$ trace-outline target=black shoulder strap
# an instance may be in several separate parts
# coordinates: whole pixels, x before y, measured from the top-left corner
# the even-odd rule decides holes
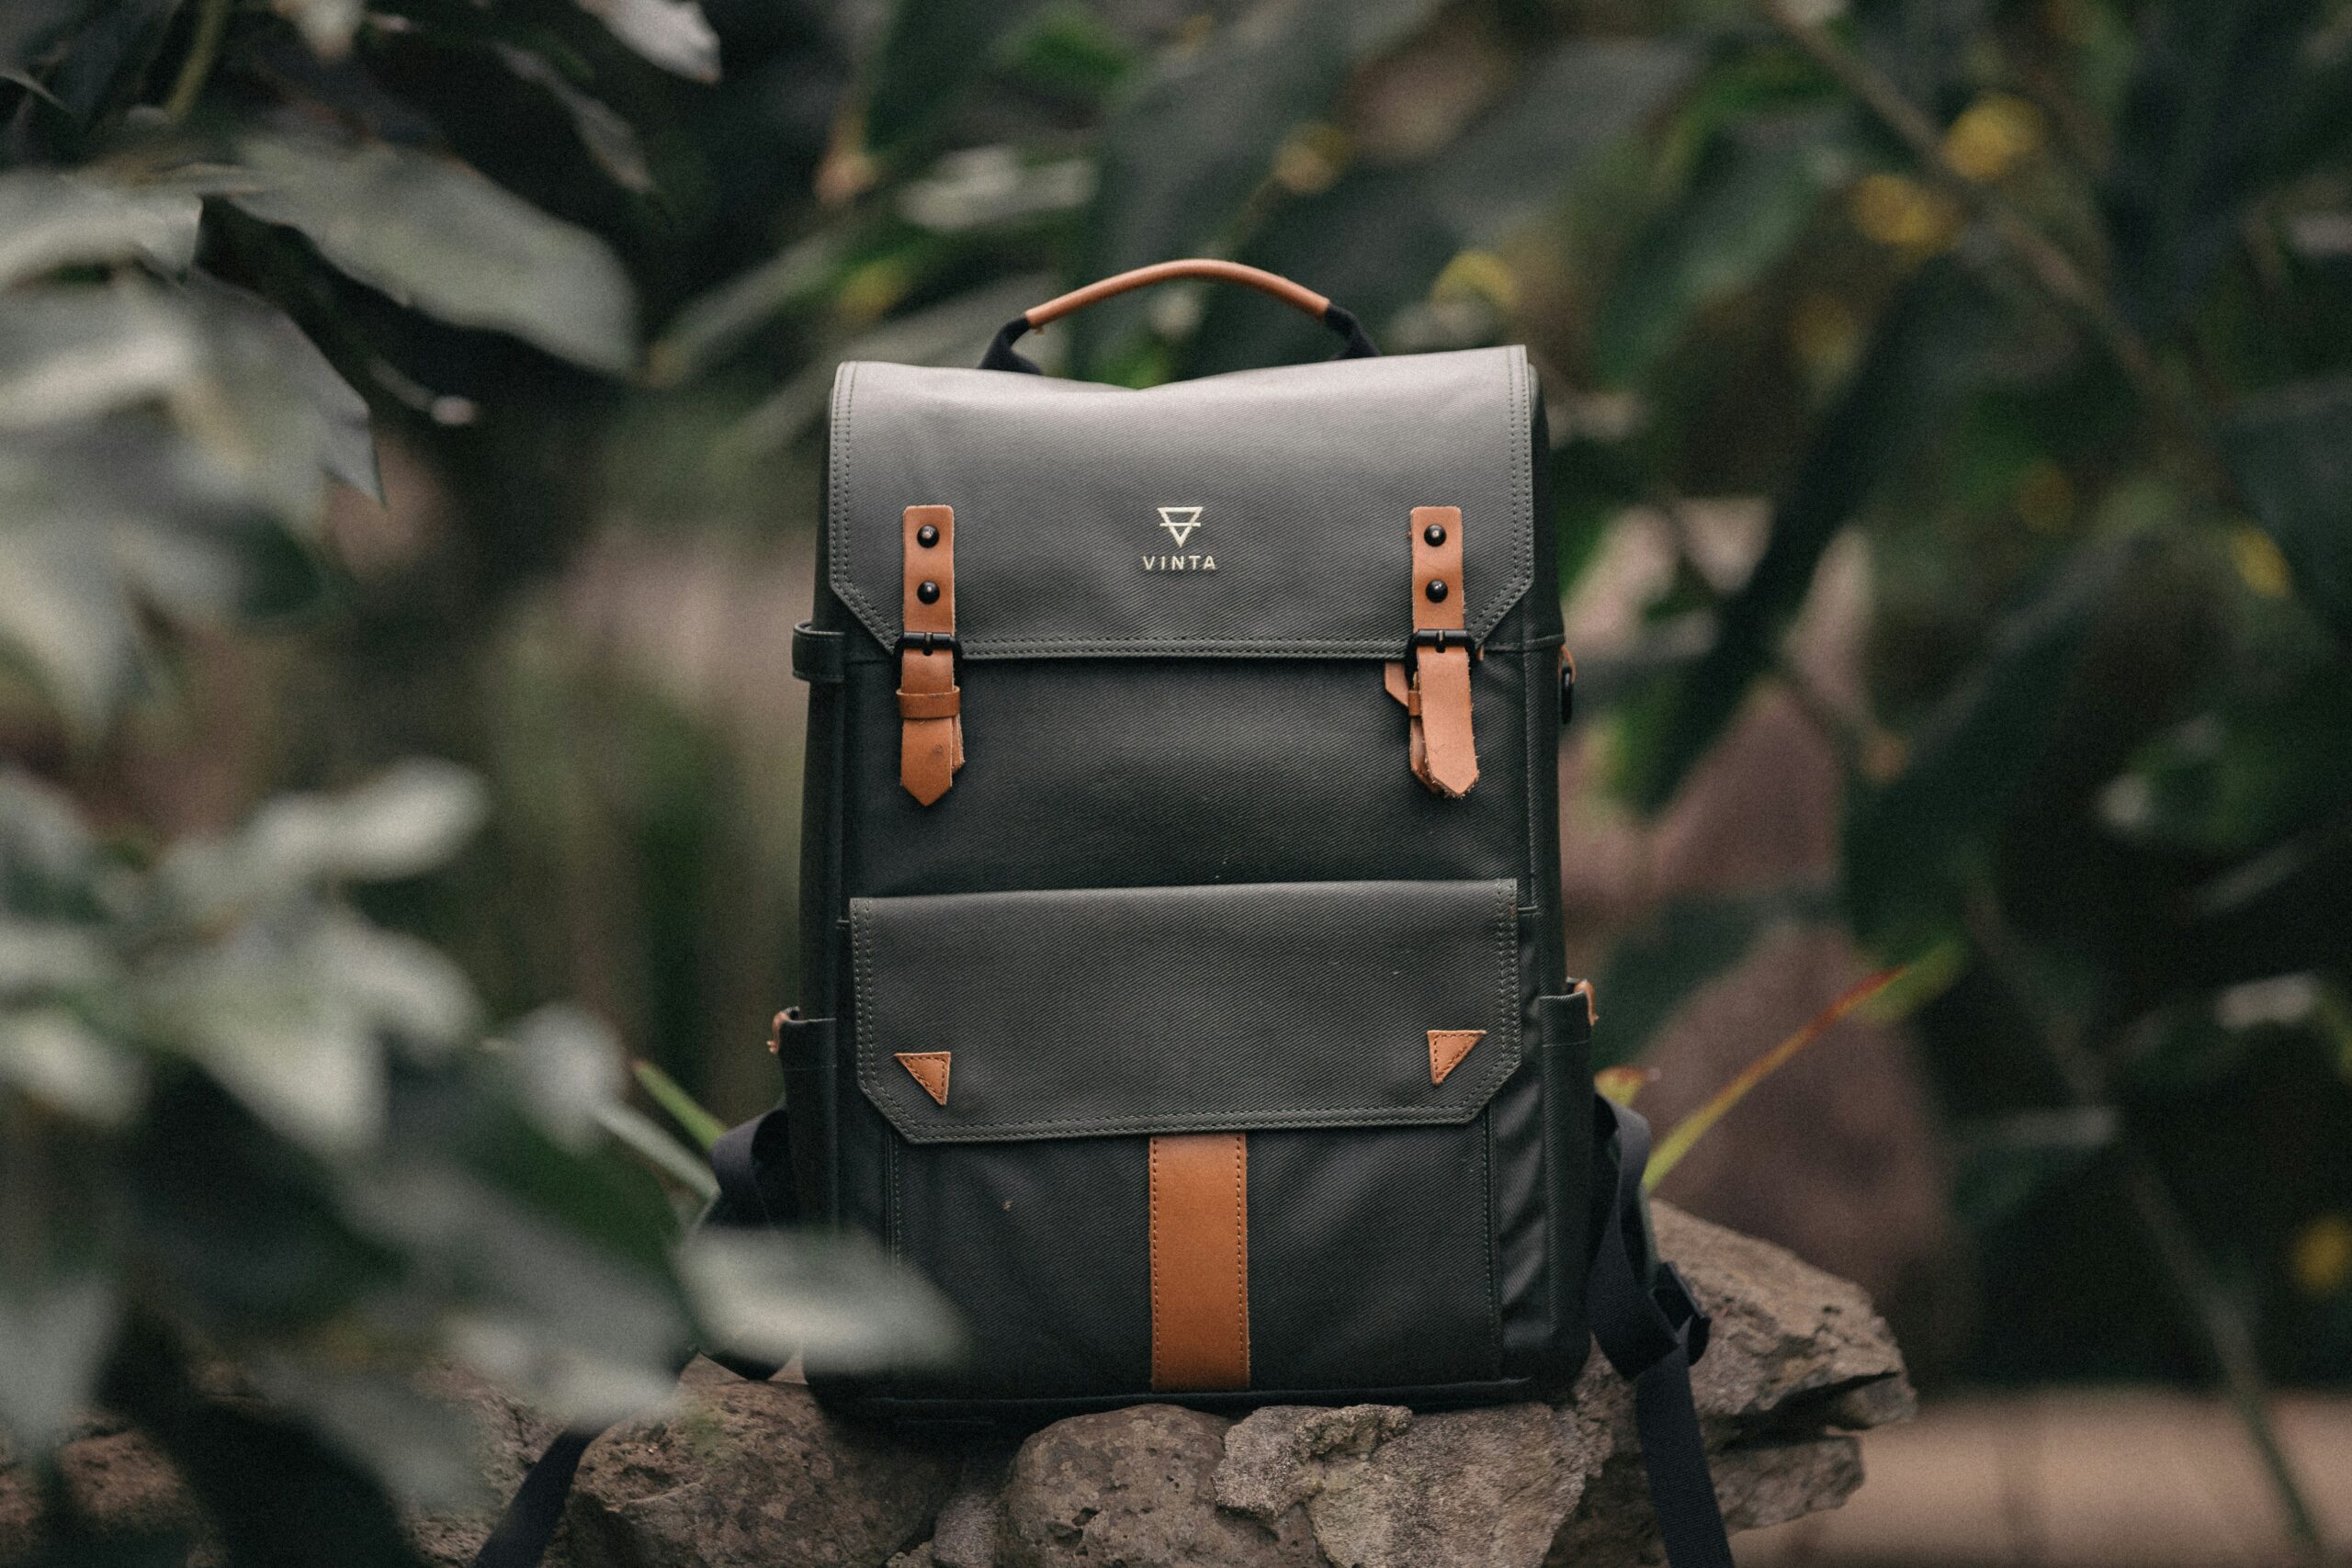
[[[792,1223],[797,1213],[791,1187],[787,1122],[782,1110],[773,1111],[728,1131],[713,1146],[709,1157],[720,1190],[700,1223],[724,1226],[781,1225]],[[473,1562],[473,1568],[537,1568],[557,1529],[584,1451],[605,1427],[568,1429],[555,1438],[531,1467]],[[727,1370],[754,1381],[764,1381],[779,1370],[775,1365],[706,1351]]]
[[[1657,1257],[1642,1181],[1650,1148],[1649,1127],[1641,1116],[1596,1094],[1596,1142],[1599,1162],[1613,1182],[1613,1193],[1589,1280],[1589,1310],[1595,1338],[1613,1368],[1634,1386],[1636,1421],[1644,1463],[1670,1568],[1733,1568],[1733,1559],[1709,1471],[1689,1373],[1706,1348],[1709,1322],[1673,1268]]]

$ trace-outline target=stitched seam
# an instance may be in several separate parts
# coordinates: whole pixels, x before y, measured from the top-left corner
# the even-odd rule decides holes
[[[1497,1273],[1496,1223],[1493,1185],[1493,1134],[1491,1114],[1482,1114],[1479,1120],[1479,1156],[1482,1199],[1486,1222],[1482,1227],[1485,1259],[1485,1273],[1488,1344],[1492,1358],[1489,1362],[1490,1377],[1501,1375],[1502,1343]]]
[[[1537,789],[1538,760],[1544,726],[1539,720],[1537,660],[1531,651],[1521,653],[1521,706],[1524,728],[1521,768],[1528,810],[1521,830],[1528,869],[1528,886],[1532,897],[1540,897],[1541,881],[1537,860],[1539,794]],[[1556,682],[1542,687],[1543,700],[1551,703],[1557,712],[1558,695]]]
[[[1151,1354],[1150,1381],[1154,1392],[1160,1390],[1162,1380],[1162,1295],[1163,1286],[1159,1239],[1160,1149],[1157,1137],[1148,1144],[1148,1250],[1150,1280]]]
[[[1091,652],[1118,657],[1154,653],[1182,657],[1292,658],[1377,658],[1387,663],[1397,660],[1401,651],[1393,640],[1218,640],[1158,638],[1120,642],[1098,640],[982,639],[963,642],[962,652],[967,660],[1068,656]],[[1565,637],[1547,634],[1523,641],[1485,640],[1478,648],[1485,654],[1518,654],[1561,647]],[[879,649],[870,653],[842,653],[843,665],[887,667],[897,663],[892,656]]]
[[[1237,1329],[1241,1387],[1250,1386],[1250,1343],[1248,1301],[1248,1215],[1246,1188],[1246,1134],[1233,1135],[1236,1218],[1237,1282]]]
[[[1216,1111],[1166,1116],[1143,1115],[1096,1119],[1053,1119],[902,1127],[899,1129],[910,1142],[1018,1141],[1007,1136],[986,1138],[984,1134],[1076,1135],[1088,1133],[1248,1130],[1274,1131],[1340,1122],[1366,1127],[1416,1123],[1466,1124],[1484,1109],[1483,1101],[1474,1100],[1438,1107],[1373,1106],[1324,1108],[1256,1112]],[[886,1094],[884,1111],[888,1115],[899,1104]]]
[[[829,513],[831,554],[830,573],[836,594],[850,604],[877,637],[885,637],[887,622],[855,581],[852,570],[848,521],[851,511],[854,424],[851,415],[858,361],[845,361],[842,367],[835,397],[832,491]]]

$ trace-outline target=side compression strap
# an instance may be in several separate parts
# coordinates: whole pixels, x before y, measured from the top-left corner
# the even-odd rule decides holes
[[[785,1115],[779,1109],[729,1130],[714,1145],[709,1156],[720,1192],[702,1218],[703,1224],[728,1226],[786,1225],[797,1216],[789,1181],[788,1134]],[[556,1531],[584,1451],[605,1427],[567,1430],[557,1437],[529,1469],[500,1519],[473,1561],[473,1568],[537,1568]],[[779,1369],[775,1365],[707,1352],[728,1371],[754,1381],[765,1381]]]
[[[1657,1258],[1642,1182],[1650,1147],[1650,1132],[1644,1118],[1596,1094],[1596,1144],[1613,1176],[1614,1191],[1589,1280],[1589,1310],[1595,1338],[1613,1368],[1634,1385],[1636,1422],[1644,1463],[1670,1568],[1733,1568],[1733,1557],[1713,1485],[1690,1385],[1690,1368],[1705,1350],[1709,1324],[1674,1268]]]

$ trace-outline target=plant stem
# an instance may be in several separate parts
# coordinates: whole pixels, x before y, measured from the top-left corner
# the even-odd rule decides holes
[[[232,7],[232,0],[201,0],[191,43],[162,111],[169,123],[180,123],[195,107],[218,60]]]
[[[2312,1568],[2326,1568],[2329,1559],[2324,1540],[2271,1417],[2272,1396],[2248,1323],[2239,1304],[2209,1269],[2180,1206],[2145,1147],[2119,1113],[2116,1149],[2127,1199],[2163,1269],[2191,1318],[2267,1474],[2299,1559]],[[2049,1026],[2027,1003],[2014,938],[1989,902],[1973,900],[1967,916],[1971,939],[2030,1029],[2072,1105],[2113,1109],[2117,1104],[2102,1058],[2072,1030]]]

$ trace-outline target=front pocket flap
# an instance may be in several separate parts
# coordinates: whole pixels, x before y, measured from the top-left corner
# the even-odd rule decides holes
[[[1133,1133],[1468,1122],[1519,1063],[1521,1047],[1515,883],[1504,880],[1273,885],[954,895],[852,900],[858,1077],[865,1094],[904,1136],[917,1143],[1012,1140]]]

